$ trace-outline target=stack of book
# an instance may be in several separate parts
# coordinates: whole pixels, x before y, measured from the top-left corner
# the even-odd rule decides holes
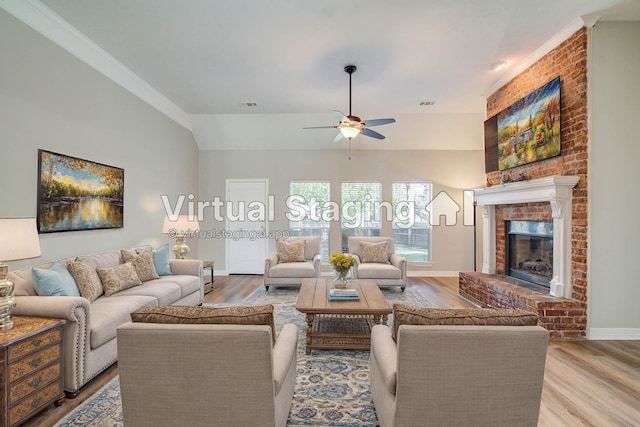
[[[359,296],[356,289],[330,289],[328,295],[328,300],[358,300]]]

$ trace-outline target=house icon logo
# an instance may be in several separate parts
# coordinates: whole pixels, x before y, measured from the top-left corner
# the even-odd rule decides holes
[[[445,216],[445,225],[450,226],[456,225],[457,219],[457,214],[461,208],[445,191],[439,192],[424,209],[429,213],[429,222],[431,226],[439,226],[441,216]]]

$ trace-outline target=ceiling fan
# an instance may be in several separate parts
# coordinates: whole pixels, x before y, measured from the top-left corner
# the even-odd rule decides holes
[[[341,111],[334,110],[334,114],[339,119],[339,124],[334,126],[326,126],[306,127],[302,129],[338,128],[340,131],[334,139],[334,142],[339,142],[343,137],[350,141],[356,136],[361,133],[363,135],[380,140],[385,139],[385,136],[368,128],[392,123],[396,120],[392,118],[376,119],[362,121],[359,117],[351,115],[351,76],[358,68],[354,65],[347,65],[343,70],[349,74],[349,115],[344,115]]]

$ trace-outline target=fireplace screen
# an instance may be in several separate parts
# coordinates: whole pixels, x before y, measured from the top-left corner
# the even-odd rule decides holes
[[[508,275],[513,277],[544,286],[549,287],[553,271],[553,223],[541,221],[507,221],[506,228],[508,237],[507,242],[507,255]]]

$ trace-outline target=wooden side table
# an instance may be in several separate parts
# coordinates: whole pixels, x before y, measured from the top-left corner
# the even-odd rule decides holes
[[[19,316],[11,316],[15,327],[0,332],[0,427],[9,427],[21,423],[53,403],[61,405],[64,397],[63,384],[63,364],[62,327],[66,321],[59,319]]]
[[[203,261],[203,273],[205,269],[209,269],[210,271],[210,281],[204,283],[204,292],[205,294],[211,292],[213,288],[214,276],[214,268],[215,262],[213,261]]]

